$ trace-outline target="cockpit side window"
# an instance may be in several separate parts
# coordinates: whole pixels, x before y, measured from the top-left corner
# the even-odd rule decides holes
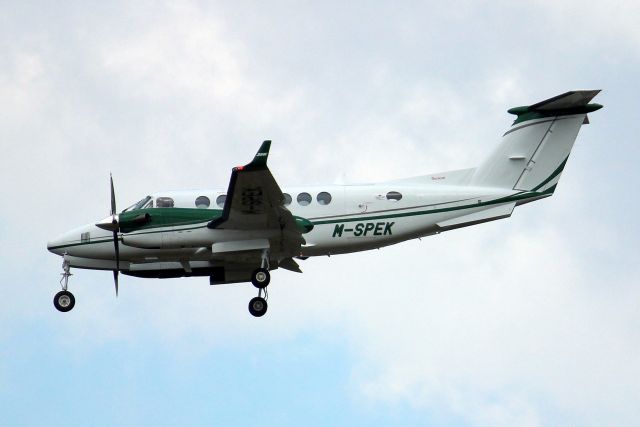
[[[153,201],[151,196],[146,196],[145,198],[130,206],[122,211],[123,212],[132,211],[147,208],[152,208],[153,206]]]
[[[172,198],[168,197],[159,197],[157,198],[156,199],[156,207],[159,208],[173,208],[174,206],[174,201]]]

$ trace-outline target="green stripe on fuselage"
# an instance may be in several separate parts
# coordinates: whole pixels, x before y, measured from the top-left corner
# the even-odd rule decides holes
[[[120,227],[120,232],[127,233],[134,231],[152,229],[160,227],[177,226],[195,224],[214,220],[222,216],[222,210],[216,209],[182,208],[152,208],[148,209],[142,209],[128,212],[124,212],[119,215]],[[148,221],[142,222],[135,220],[148,214]]]

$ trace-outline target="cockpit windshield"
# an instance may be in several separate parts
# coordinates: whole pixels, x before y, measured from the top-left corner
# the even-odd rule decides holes
[[[153,203],[152,198],[151,196],[146,196],[145,198],[130,206],[122,211],[122,212],[133,211],[146,208],[150,208],[153,207]]]

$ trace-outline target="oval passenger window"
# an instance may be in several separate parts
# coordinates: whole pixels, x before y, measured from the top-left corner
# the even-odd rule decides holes
[[[331,202],[332,198],[331,194],[327,192],[320,192],[317,196],[317,200],[320,205],[327,205]]]
[[[402,199],[402,194],[396,191],[391,191],[386,194],[386,198],[389,200],[396,201],[398,201]]]
[[[204,196],[200,196],[196,198],[195,203],[196,207],[199,208],[208,208],[210,205],[210,200],[208,197]]]
[[[312,200],[311,194],[304,192],[297,195],[297,202],[302,206],[306,206],[310,204]]]

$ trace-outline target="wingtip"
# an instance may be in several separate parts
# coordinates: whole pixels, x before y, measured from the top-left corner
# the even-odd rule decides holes
[[[258,150],[257,155],[263,153],[267,155],[268,155],[272,141],[270,140],[265,140],[261,145],[260,149]]]
[[[270,148],[271,144],[271,140],[265,140],[261,145],[254,158],[250,164],[246,167],[257,167],[266,166]]]

